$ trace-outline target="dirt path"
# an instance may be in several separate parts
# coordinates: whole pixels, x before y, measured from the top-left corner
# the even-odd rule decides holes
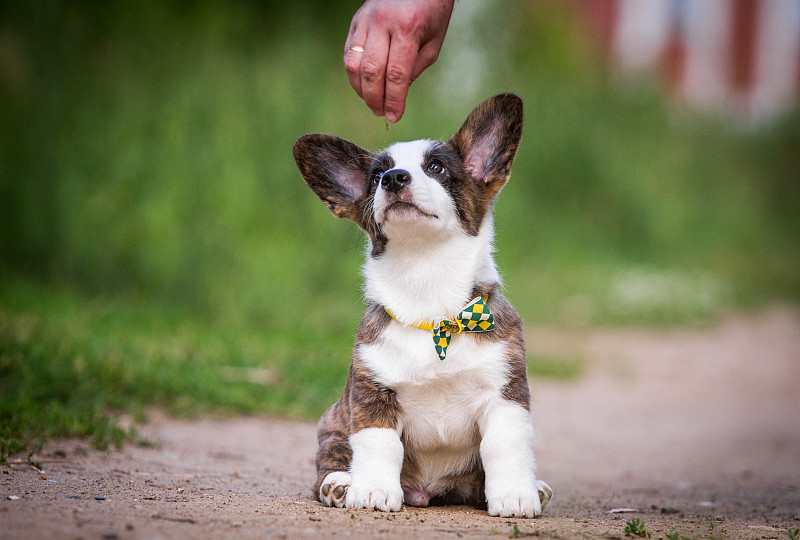
[[[182,421],[158,418],[147,428],[162,445],[156,449],[129,447],[120,452],[98,453],[73,440],[49,444],[40,455],[44,475],[24,464],[0,467],[0,538],[254,538],[259,537],[422,538],[540,536],[555,538],[623,538],[625,522],[640,517],[655,539],[673,533],[692,538],[790,538],[784,531],[800,529],[800,312],[786,308],[774,308],[755,317],[731,317],[710,329],[657,332],[617,330],[569,332],[535,328],[528,333],[531,353],[580,355],[587,363],[586,374],[577,382],[559,384],[532,380],[540,477],[551,483],[556,493],[544,516],[535,520],[497,519],[469,507],[407,508],[396,514],[323,508],[310,498],[315,444],[314,425],[262,419]],[[635,513],[608,513],[618,508],[635,508]]]

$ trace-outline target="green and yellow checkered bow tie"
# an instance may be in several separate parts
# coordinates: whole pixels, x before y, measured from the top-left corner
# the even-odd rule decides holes
[[[408,325],[432,332],[435,348],[440,360],[444,360],[453,334],[457,334],[463,331],[470,332],[485,332],[494,330],[494,318],[486,303],[486,297],[476,297],[465,306],[454,319],[444,319],[434,323],[429,322],[417,323]],[[384,308],[391,317],[396,319],[388,308]]]

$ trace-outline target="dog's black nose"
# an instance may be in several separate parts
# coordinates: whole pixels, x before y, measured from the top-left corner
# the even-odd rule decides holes
[[[411,181],[411,177],[407,170],[400,169],[392,169],[383,173],[381,180],[381,184],[384,189],[390,192],[395,193],[399,192],[401,189]]]

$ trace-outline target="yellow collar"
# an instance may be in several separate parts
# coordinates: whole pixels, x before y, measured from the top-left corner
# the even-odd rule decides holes
[[[395,320],[402,324],[406,326],[417,328],[428,331],[433,331],[434,327],[434,322],[430,320],[426,320],[419,322],[409,323],[405,323],[397,319],[397,318],[388,308],[384,306],[386,313]]]

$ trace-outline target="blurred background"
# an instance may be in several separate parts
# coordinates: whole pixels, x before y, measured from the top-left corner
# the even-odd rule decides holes
[[[526,129],[511,179],[496,203],[497,256],[508,294],[528,325],[571,326],[706,324],[725,312],[800,300],[800,0],[623,0],[563,1],[458,0],[440,59],[413,84],[404,120],[387,128],[350,89],[341,61],[344,38],[359,1],[95,2],[90,1],[0,2],[0,434],[0,456],[22,450],[47,435],[90,434],[101,444],[122,440],[120,413],[143,419],[152,405],[180,414],[257,412],[311,418],[335,400],[345,377],[354,333],[362,310],[360,267],[366,242],[353,224],[335,220],[302,181],[290,153],[294,139],[307,132],[334,133],[373,150],[404,139],[449,137],[477,104],[493,94],[513,90],[526,101]],[[555,361],[554,376],[571,376],[574,368]]]

